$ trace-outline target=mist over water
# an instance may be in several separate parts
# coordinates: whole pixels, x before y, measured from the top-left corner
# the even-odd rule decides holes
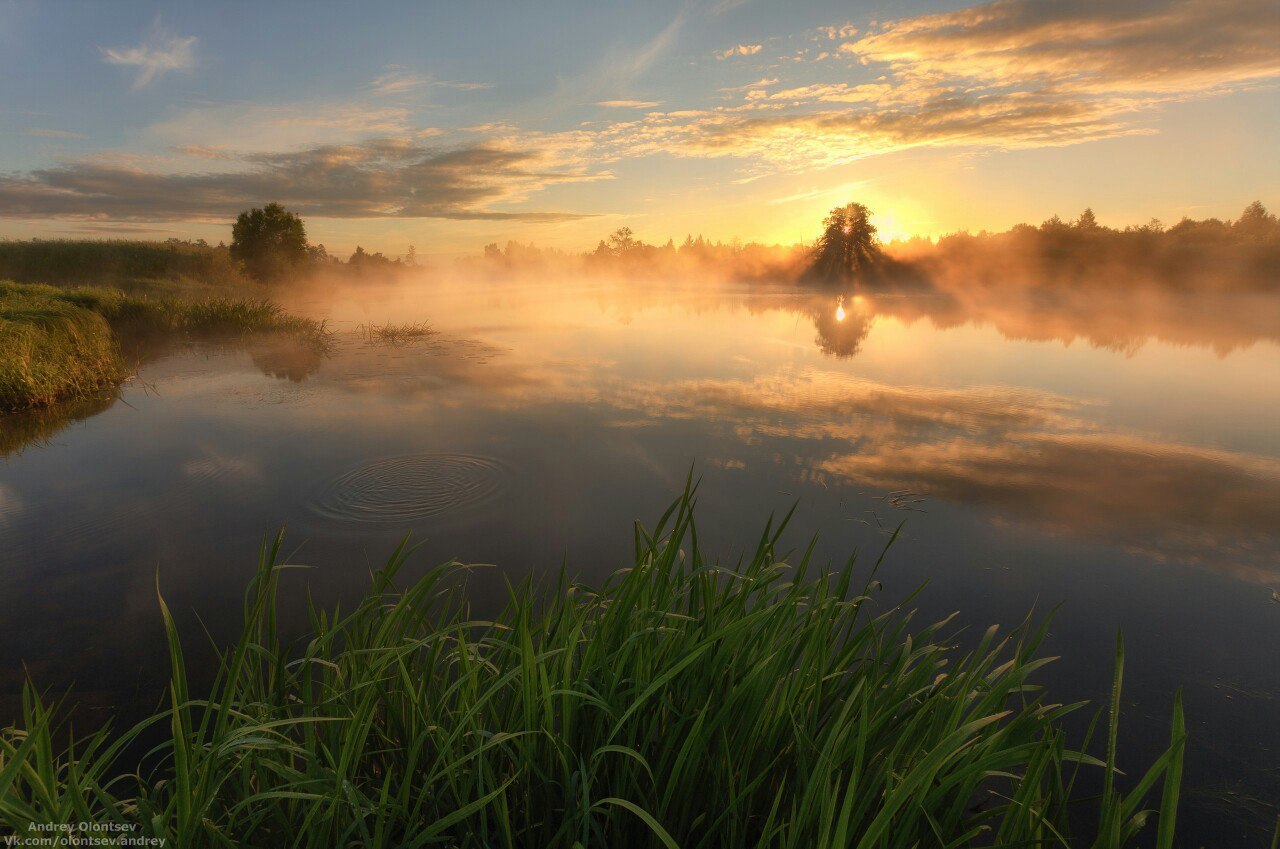
[[[297,283],[275,293],[289,311],[327,320],[334,335],[329,353],[265,339],[241,348],[192,346],[147,363],[116,400],[45,413],[7,432],[0,474],[0,541],[10,567],[0,579],[4,706],[11,714],[23,661],[41,686],[73,687],[83,705],[140,710],[154,699],[164,661],[155,597],[156,570],[168,604],[194,626],[197,613],[216,639],[234,629],[260,541],[284,527],[291,563],[313,567],[288,579],[322,603],[351,596],[406,533],[421,544],[420,567],[452,558],[497,565],[473,575],[472,593],[480,613],[499,603],[504,579],[559,569],[595,581],[627,562],[633,519],[653,522],[693,467],[700,476],[700,535],[709,551],[734,559],[770,515],[801,503],[787,541],[799,549],[817,532],[819,560],[842,561],[852,549],[877,554],[899,523],[906,522],[881,577],[894,598],[930,582],[918,601],[923,622],[955,612],[972,633],[1059,605],[1048,650],[1064,656],[1044,676],[1052,692],[1098,698],[1108,689],[1115,629],[1124,627],[1130,668],[1124,762],[1143,763],[1162,746],[1173,689],[1184,686],[1194,732],[1189,763],[1188,840],[1228,823],[1241,834],[1266,831],[1265,799],[1275,798],[1280,628],[1280,531],[1280,346],[1277,297],[1255,291],[1216,294],[1026,286],[818,291],[768,283],[464,268]],[[429,324],[429,331],[386,342],[368,328]]]

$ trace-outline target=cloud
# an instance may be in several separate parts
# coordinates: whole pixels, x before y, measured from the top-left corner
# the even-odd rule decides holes
[[[71,131],[53,129],[37,128],[31,128],[20,133],[25,136],[41,138],[55,138],[78,139],[85,139],[89,137],[85,134]]]
[[[146,136],[175,148],[263,152],[357,142],[374,136],[406,136],[414,132],[414,112],[406,106],[341,100],[293,103],[251,103],[239,101],[199,104],[146,128]]]
[[[428,87],[448,88],[462,90],[480,90],[492,88],[491,83],[460,81],[436,80],[428,76],[409,72],[399,66],[390,66],[385,73],[374,79],[370,84],[370,88],[374,94],[381,95],[403,94],[418,89]]]
[[[764,46],[760,44],[745,45],[747,44],[739,44],[737,45],[715,53],[716,58],[723,60],[735,56],[748,56],[760,53]]]
[[[892,86],[886,83],[871,83],[852,86],[844,83],[814,84],[756,95],[753,91],[748,91],[747,100],[767,99],[774,101],[867,103],[881,101],[892,93]]]
[[[84,160],[15,176],[0,176],[0,217],[85,217],[135,221],[224,220],[254,203],[276,200],[304,215],[347,218],[425,218],[554,221],[584,217],[573,213],[549,211],[510,212],[490,209],[492,204],[517,202],[550,185],[598,178],[559,166],[538,150],[512,148],[496,142],[481,142],[453,148],[430,148],[409,140],[388,138],[347,145],[331,145],[296,151],[238,155],[227,169],[210,172],[157,172],[126,161]]]
[[[690,117],[678,116],[674,113],[652,113],[640,121],[621,123],[597,131],[590,140],[609,156],[639,156],[663,153],[694,157],[735,157],[753,160],[748,173],[765,173],[781,170],[799,171],[841,164],[872,156],[926,146],[995,147],[1005,149],[1058,146],[1151,131],[1127,121],[1127,108],[1121,104],[1080,103],[1035,92],[1013,92],[997,97],[939,94],[922,103],[891,106],[850,88],[841,93],[850,100],[863,99],[850,109],[794,112],[794,102],[775,102],[763,93],[748,92],[745,109],[773,109],[776,115],[726,110]]]
[[[182,37],[172,36],[156,25],[146,41],[133,48],[100,48],[105,62],[110,64],[139,68],[133,84],[134,90],[144,88],[164,73],[177,70],[189,70],[195,63],[194,46],[197,40],[195,36]]]
[[[598,143],[618,157],[660,152],[695,157],[739,157],[749,160],[748,174],[829,166],[870,156],[925,146],[1006,149],[1069,145],[1155,131],[1148,120],[1162,104],[1222,93],[1280,79],[1280,19],[1271,0],[1120,0],[1105,5],[1079,0],[999,0],[993,3],[874,25],[858,39],[850,24],[821,29],[818,37],[851,38],[840,45],[838,61],[860,78],[794,86],[771,92],[761,86],[742,86],[741,105],[721,107],[716,114],[683,120],[660,114],[600,131]],[[753,53],[757,46],[739,45],[716,54],[722,58]]]
[[[966,80],[979,85],[1033,85],[1073,92],[1191,93],[1280,76],[1280,18],[1272,0],[1120,0],[1105,4],[1076,0],[1002,0],[984,5],[890,22],[847,46],[848,51],[867,61],[888,63],[901,78]]]
[[[618,100],[607,100],[594,103],[598,106],[612,108],[626,108],[647,109],[656,107],[662,105],[662,101],[619,100]]]
[[[858,28],[849,22],[840,25],[832,26],[819,27],[817,33],[825,37],[829,40],[834,40],[853,37],[859,32]]]
[[[426,86],[430,83],[430,78],[423,75],[409,73],[397,68],[394,68],[376,78],[370,83],[370,87],[375,94],[385,95],[402,93]]]
[[[484,82],[436,80],[430,84],[437,87],[449,88],[461,90],[481,90],[493,88],[493,84]]]

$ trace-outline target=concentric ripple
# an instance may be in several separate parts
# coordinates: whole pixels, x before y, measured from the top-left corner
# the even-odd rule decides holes
[[[481,456],[450,454],[422,454],[383,459],[343,474],[328,484],[318,495],[312,506],[317,512],[330,518],[370,522],[401,523],[421,520],[459,511],[489,501],[499,493],[505,470],[497,461]]]

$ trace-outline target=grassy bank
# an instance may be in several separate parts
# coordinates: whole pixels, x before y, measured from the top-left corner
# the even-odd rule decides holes
[[[1094,758],[1066,739],[1062,720],[1082,705],[1054,705],[1032,680],[1047,660],[1035,656],[1043,630],[1025,626],[1000,639],[989,631],[971,651],[959,651],[946,622],[916,629],[903,609],[878,609],[874,569],[818,570],[804,557],[790,566],[774,552],[780,531],[766,529],[751,560],[721,569],[702,558],[687,495],[649,533],[637,525],[634,564],[597,588],[569,584],[512,590],[508,608],[491,623],[473,620],[457,582],[465,567],[448,563],[401,587],[404,547],[374,577],[365,599],[349,612],[314,610],[306,639],[286,646],[276,628],[279,540],[267,549],[246,601],[243,634],[223,655],[219,677],[208,695],[189,693],[180,634],[162,603],[173,663],[169,699],[147,727],[98,733],[60,748],[57,719],[29,687],[23,723],[0,734],[0,822],[22,835],[35,823],[107,822],[181,846],[725,847],[1122,846],[1143,826],[1159,847],[1171,847],[1185,737],[1180,705],[1174,704],[1172,747],[1151,769],[1120,777],[1115,768],[1122,659]],[[156,731],[163,738],[144,769],[132,775],[120,752]],[[1070,804],[1086,807],[1099,823],[1097,833],[1069,838]],[[1080,800],[1076,770],[1101,776],[1102,795]]]
[[[277,304],[257,299],[215,298],[196,300],[144,297],[101,288],[65,289],[41,285],[0,282],[0,411],[40,407],[62,399],[83,397],[119,382],[127,375],[129,364],[121,352],[121,342],[140,343],[169,338],[202,336],[223,337],[270,333],[285,333],[323,344],[324,329],[317,321],[286,315]]]

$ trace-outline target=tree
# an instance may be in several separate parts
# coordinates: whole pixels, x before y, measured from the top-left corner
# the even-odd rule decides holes
[[[1277,223],[1276,216],[1269,213],[1260,201],[1254,201],[1244,210],[1239,219],[1235,222],[1234,227],[1240,232],[1252,235],[1260,235],[1264,234]]]
[[[262,281],[276,280],[294,271],[308,259],[305,228],[301,218],[277,203],[271,203],[262,208],[254,208],[240,214],[233,226],[233,237],[230,249],[233,258],[243,263],[248,275]]]
[[[629,253],[638,247],[641,244],[635,239],[631,228],[623,226],[616,231],[608,238],[609,250],[616,255],[621,256]]]
[[[400,265],[399,261],[388,258],[382,252],[367,252],[358,245],[348,260],[348,266],[355,270],[372,270],[385,269]]]
[[[1091,208],[1086,208],[1077,220],[1075,225],[1077,229],[1086,230],[1095,230],[1100,228],[1095,215]]]
[[[870,221],[870,210],[860,203],[850,203],[844,206],[832,209],[824,221],[824,230],[814,249],[814,258],[809,272],[811,276],[830,281],[847,281],[867,273],[883,262],[883,255],[874,225]]]

